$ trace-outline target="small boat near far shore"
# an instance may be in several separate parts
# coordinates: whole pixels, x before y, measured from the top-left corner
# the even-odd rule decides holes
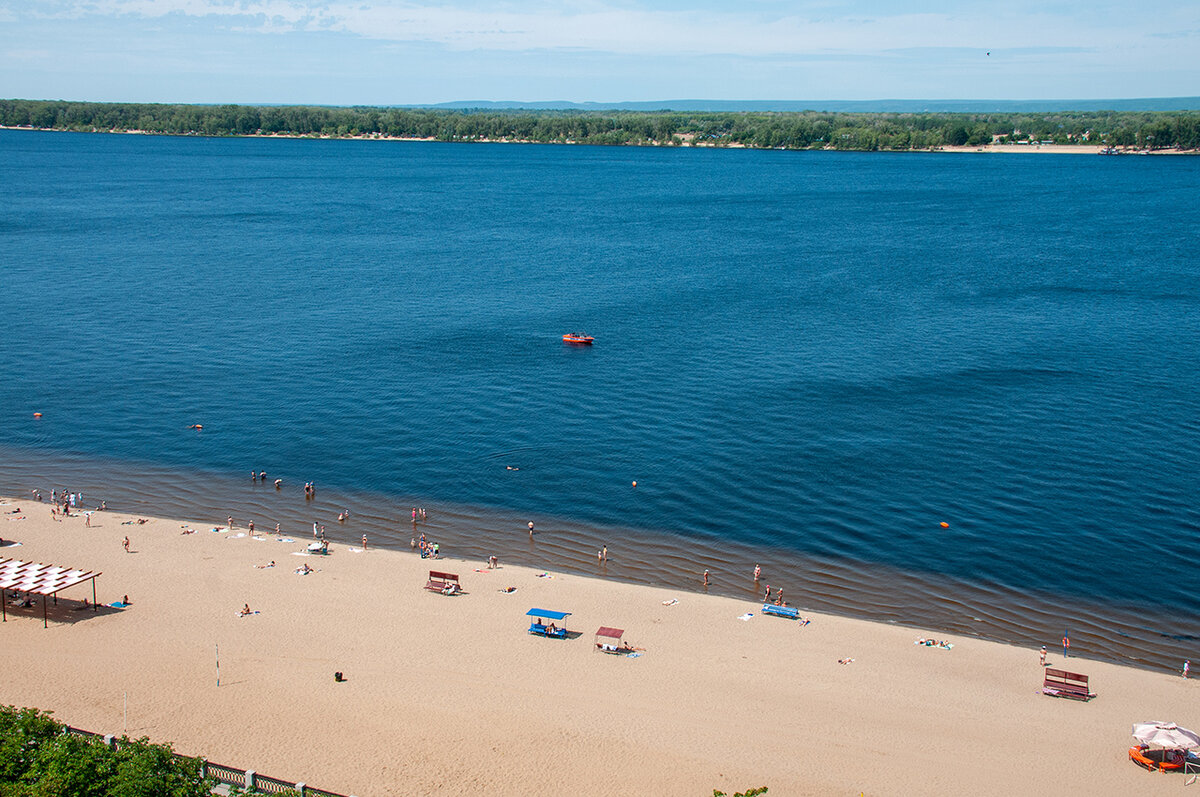
[[[562,339],[564,343],[574,345],[593,345],[594,337],[581,333],[568,333],[563,335]]]

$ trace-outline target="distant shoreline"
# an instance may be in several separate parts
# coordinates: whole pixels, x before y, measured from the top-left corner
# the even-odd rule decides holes
[[[738,142],[722,143],[704,143],[682,138],[670,144],[652,140],[617,144],[571,141],[539,141],[521,138],[480,138],[468,140],[455,139],[447,140],[433,137],[397,136],[378,133],[350,135],[316,134],[258,133],[217,135],[202,133],[170,133],[136,129],[113,128],[109,129],[75,130],[67,128],[0,125],[0,130],[120,135],[166,136],[180,138],[218,138],[416,142],[434,142],[458,144],[541,144],[546,145],[726,149],[786,150],[795,151],[910,153],[1055,154],[1164,155],[1200,155],[1200,150],[1174,147],[1154,149],[1112,148],[1102,145],[1038,143],[992,143],[980,145],[944,145],[927,148],[862,150],[833,147],[758,147]]]

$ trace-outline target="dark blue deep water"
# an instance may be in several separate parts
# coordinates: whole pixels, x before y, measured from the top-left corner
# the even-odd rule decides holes
[[[739,595],[753,561],[766,560],[805,604],[1029,643],[1083,622],[1098,654],[1162,667],[1199,654],[1200,463],[1200,158],[839,153],[118,136],[0,130],[0,488],[15,494],[70,478],[127,501],[171,498],[166,482],[208,481],[191,505],[196,513],[243,501],[261,515],[306,518],[303,504],[274,507],[240,475],[259,467],[293,488],[310,479],[373,517],[407,548],[409,503],[445,508],[447,538],[472,555],[498,545],[529,516],[565,531],[538,551],[508,543],[510,557],[583,570],[601,539],[614,551],[618,578],[679,585],[709,567],[720,590]],[[566,348],[559,339],[573,329],[596,336],[593,348]]]

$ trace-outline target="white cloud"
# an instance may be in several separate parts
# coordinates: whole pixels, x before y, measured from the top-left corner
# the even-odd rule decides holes
[[[490,4],[476,6],[406,2],[379,2],[280,0],[94,0],[41,5],[42,10],[59,17],[102,17],[160,19],[175,17],[202,20],[229,30],[269,33],[332,31],[378,40],[433,43],[457,50],[590,50],[625,54],[668,55],[723,54],[747,56],[885,52],[898,49],[951,47],[995,50],[1044,47],[1067,48],[1106,48],[1127,46],[1151,32],[1135,32],[1149,24],[1143,14],[1124,19],[1107,15],[1104,25],[1094,20],[1046,12],[967,6],[945,13],[903,13],[871,17],[848,6],[835,10],[827,4],[815,3],[802,10],[796,3],[762,3],[753,10],[728,11],[685,7],[679,10],[657,10],[616,0],[579,0],[542,6]],[[1195,25],[1200,14],[1184,12]]]

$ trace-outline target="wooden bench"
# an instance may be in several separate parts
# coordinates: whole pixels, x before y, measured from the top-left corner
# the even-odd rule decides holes
[[[1042,693],[1050,696],[1061,697],[1086,701],[1095,696],[1089,689],[1089,680],[1088,676],[1056,669],[1046,668],[1044,678]]]
[[[428,580],[425,589],[442,593],[453,594],[461,591],[461,586],[459,582],[459,575],[436,571],[430,571]]]

